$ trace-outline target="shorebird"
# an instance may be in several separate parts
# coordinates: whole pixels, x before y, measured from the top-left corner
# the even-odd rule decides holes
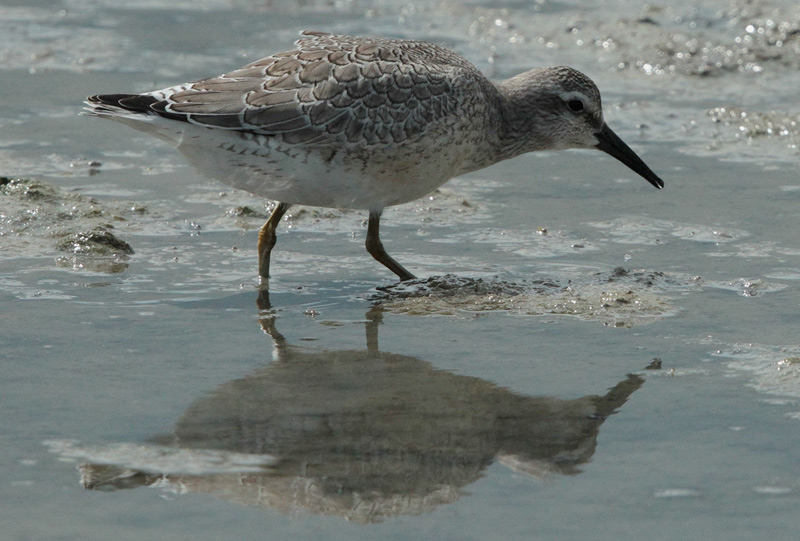
[[[594,148],[610,154],[659,189],[664,183],[604,122],[599,90],[590,78],[575,69],[562,66],[537,68],[495,84],[470,63],[449,49],[426,42],[339,35],[304,30],[292,50],[277,53],[222,75],[141,94],[93,95],[86,100],[90,114],[115,120],[172,143],[200,173],[254,194],[278,201],[258,237],[259,275],[263,284],[269,277],[270,256],[279,222],[292,204],[368,210],[366,250],[403,281],[415,276],[386,253],[378,233],[383,208],[422,198],[452,178],[531,151]]]

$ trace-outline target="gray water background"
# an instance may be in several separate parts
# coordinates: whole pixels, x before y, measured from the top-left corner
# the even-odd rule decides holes
[[[78,1],[0,2],[0,175],[38,180],[53,188],[55,199],[26,208],[0,201],[0,354],[2,390],[0,514],[4,539],[187,539],[251,538],[402,539],[793,539],[798,531],[800,394],[798,176],[800,8],[788,1],[657,4],[558,2],[258,2],[254,1],[130,2]],[[142,444],[172,431],[184,412],[229,383],[272,366],[275,342],[259,325],[255,286],[256,217],[241,216],[240,206],[264,212],[264,202],[197,176],[171,147],[113,123],[77,116],[87,94],[148,90],[225,71],[289,46],[302,28],[431,40],[455,49],[497,80],[537,65],[568,64],[589,73],[603,93],[607,121],[667,183],[660,193],[610,158],[588,151],[528,155],[454,180],[432,198],[385,212],[382,232],[388,251],[419,276],[455,275],[516,283],[543,280],[576,287],[553,304],[534,293],[492,312],[482,297],[443,312],[440,305],[388,309],[378,329],[380,351],[427,363],[433,370],[480,380],[520,396],[572,400],[602,394],[636,372],[645,382],[600,428],[593,454],[570,475],[531,466],[514,468],[510,457],[497,457],[447,503],[365,524],[302,508],[237,501],[228,490],[151,487],[107,492],[82,489],[78,466],[121,443]],[[363,250],[364,215],[311,210],[283,227],[274,258],[272,291],[275,325],[288,344],[333,355],[366,350],[365,327],[375,288],[393,281]],[[88,213],[40,216],[69,206],[94,205],[115,217],[114,233],[135,248],[133,256],[86,258],[55,250],[61,231],[98,225]],[[647,277],[653,285],[634,290],[634,307],[625,312],[602,308],[596,302],[618,266]],[[638,285],[626,281],[613,298]],[[661,370],[643,370],[658,358]]]

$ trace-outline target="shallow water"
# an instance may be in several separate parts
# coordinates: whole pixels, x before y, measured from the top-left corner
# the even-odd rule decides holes
[[[0,184],[0,283],[2,390],[0,516],[8,539],[274,538],[391,539],[572,539],[793,538],[798,527],[800,399],[798,176],[800,11],[794,2],[713,2],[702,7],[617,2],[600,10],[578,2],[507,3],[307,2],[127,2],[65,0],[58,2],[0,2],[0,176],[28,179]],[[603,92],[607,121],[667,183],[659,192],[610,158],[589,151],[527,155],[454,180],[427,199],[385,211],[382,232],[388,251],[422,279],[400,287],[363,250],[366,216],[356,212],[296,208],[281,227],[273,262],[269,312],[259,311],[255,281],[255,235],[267,212],[266,202],[197,177],[173,149],[121,126],[77,115],[83,97],[99,92],[142,91],[218,73],[288,46],[301,28],[428,39],[453,47],[497,79],[538,64],[569,64],[590,74]]]

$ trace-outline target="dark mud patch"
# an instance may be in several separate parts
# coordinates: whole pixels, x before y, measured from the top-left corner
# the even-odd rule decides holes
[[[121,255],[130,255],[134,253],[133,248],[126,242],[120,239],[108,230],[97,230],[93,231],[76,233],[57,242],[55,247],[58,251],[76,254],[98,256]]]
[[[62,253],[71,254],[57,259],[59,265],[105,272],[119,272],[121,259],[134,253],[134,249],[129,242],[121,237],[133,230],[139,233],[156,232],[164,228],[163,215],[147,206],[129,202],[106,202],[33,179],[0,177],[0,254],[8,258],[32,258],[49,257]]]
[[[600,322],[607,326],[627,328],[653,322],[661,318],[676,314],[679,309],[672,305],[666,295],[666,290],[685,287],[688,281],[656,272],[635,271],[619,268],[609,272],[595,273],[580,281],[557,279],[533,279],[522,282],[511,282],[498,278],[476,279],[447,275],[409,281],[379,288],[371,300],[382,305],[389,312],[411,315],[473,315],[485,312],[501,311],[514,315],[535,316],[560,315]]]
[[[112,232],[102,229],[92,231],[75,233],[58,241],[55,246],[56,250],[70,254],[57,259],[58,266],[78,270],[87,270],[109,274],[119,274],[128,268],[128,255],[132,255],[134,251],[130,244],[116,236]]]

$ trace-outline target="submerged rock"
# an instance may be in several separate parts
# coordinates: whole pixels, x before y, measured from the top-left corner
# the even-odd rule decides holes
[[[57,250],[76,254],[102,256],[125,254],[123,255],[129,255],[134,253],[133,248],[126,242],[120,239],[109,231],[103,229],[86,232],[82,232],[76,233],[66,238],[61,239],[56,245]]]

